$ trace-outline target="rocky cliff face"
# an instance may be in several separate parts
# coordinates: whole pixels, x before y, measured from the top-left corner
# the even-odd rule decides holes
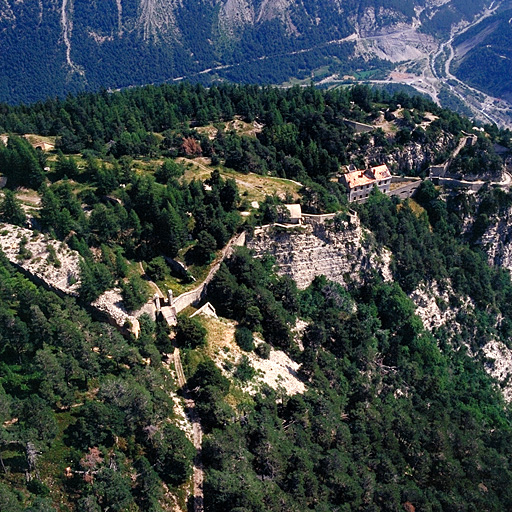
[[[0,248],[10,262],[23,269],[28,273],[43,281],[51,288],[60,293],[74,296],[78,296],[80,270],[78,253],[69,249],[66,245],[50,239],[40,234],[36,235],[31,230],[8,224],[0,224]]]
[[[363,229],[355,216],[352,223],[345,222],[343,228],[335,231],[333,227],[327,224],[321,223],[293,228],[287,228],[272,226],[256,229],[252,237],[247,237],[247,246],[259,256],[268,253],[275,257],[278,268],[278,273],[288,275],[294,279],[300,289],[306,288],[318,275],[324,275],[330,280],[344,285],[361,282],[367,274],[376,270],[387,280],[391,280],[390,262],[391,258],[390,252],[384,249],[379,253],[372,248],[371,234]]]
[[[421,319],[425,327],[431,331],[441,328],[446,327],[452,339],[463,331],[458,319],[458,315],[470,316],[474,315],[474,303],[468,298],[459,298],[455,301],[451,300],[455,295],[450,283],[446,283],[442,287],[438,282],[424,283],[409,296],[417,306],[416,313]],[[463,340],[463,344],[467,350],[470,356],[482,362],[485,371],[499,383],[504,399],[508,402],[512,402],[512,350],[505,345],[502,341],[492,338],[485,343],[482,347],[478,347],[479,338],[477,331],[471,332],[466,330]]]
[[[502,267],[512,271],[512,206],[507,207],[506,196],[502,196],[505,202],[501,205],[483,189],[479,193],[469,192],[462,192],[457,201],[457,206],[462,219],[462,230],[467,238],[480,245],[482,249],[487,255],[489,264]],[[506,167],[502,178],[510,181],[510,172]]]
[[[367,166],[371,166],[375,162],[380,162],[385,163],[392,169],[405,174],[416,174],[429,165],[433,164],[438,156],[444,154],[448,154],[455,146],[454,138],[450,135],[444,132],[440,132],[436,140],[432,141],[412,141],[406,144],[400,146],[394,145],[391,151],[376,144],[374,136],[370,136],[368,144],[363,147],[359,155],[366,162]]]
[[[352,222],[346,221],[338,231],[328,222],[297,227],[269,226],[256,229],[253,235],[247,237],[247,246],[256,252],[257,257],[267,253],[275,257],[279,274],[288,275],[294,279],[300,289],[306,289],[317,275],[325,275],[328,279],[344,285],[363,282],[366,275],[374,271],[379,272],[385,280],[392,280],[390,265],[392,255],[388,250],[376,251],[372,241],[372,234],[361,227],[357,217],[353,217]],[[458,315],[469,318],[474,314],[475,306],[469,298],[457,297],[449,282],[441,283],[422,283],[410,296],[416,306],[416,312],[427,329],[431,331],[446,327],[450,339],[459,346],[461,336],[463,332],[462,343],[472,357],[481,361],[486,372],[496,379],[500,386],[505,400],[512,402],[512,351],[502,342],[491,337],[483,346],[479,346],[481,341],[476,329],[473,333],[464,321],[464,330]]]
[[[489,225],[480,239],[482,245],[488,256],[488,260],[490,264],[497,265],[512,271],[512,208],[509,208],[507,212],[499,216],[495,216],[491,218]]]

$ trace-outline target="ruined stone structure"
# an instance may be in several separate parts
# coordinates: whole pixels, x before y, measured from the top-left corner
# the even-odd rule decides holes
[[[422,182],[421,178],[417,177],[409,177],[393,176],[391,181],[391,185],[389,193],[390,197],[398,197],[402,200],[412,197],[420,186]]]
[[[345,119],[344,120],[345,124],[353,129],[357,133],[367,133],[373,131],[377,127],[370,125],[351,120]]]
[[[441,164],[434,165],[430,166],[429,171],[429,179],[436,185],[443,185],[446,183],[441,183],[441,179],[446,177],[449,178],[457,178],[453,176],[446,176],[451,163],[456,157],[464,147],[476,145],[478,139],[477,135],[473,134],[464,134],[465,136],[461,138],[457,146],[448,160]]]
[[[190,318],[201,315],[216,318],[218,318],[216,312],[215,308],[209,303],[211,302],[208,302],[205,304],[199,309],[190,316]]]
[[[196,288],[180,295],[175,299],[173,299],[172,291],[168,289],[168,299],[166,305],[161,308],[161,313],[169,325],[175,325],[177,320],[177,314],[184,310],[188,306],[199,303],[206,295],[207,287],[220,267],[222,261],[232,253],[234,247],[245,245],[246,233],[243,232],[236,235],[231,239],[223,250],[220,258],[211,269],[205,280]]]
[[[163,299],[155,293],[155,300],[156,315],[161,314],[169,326],[176,325],[177,319],[177,312],[172,290],[167,290],[167,299]],[[158,301],[158,306],[156,303]]]

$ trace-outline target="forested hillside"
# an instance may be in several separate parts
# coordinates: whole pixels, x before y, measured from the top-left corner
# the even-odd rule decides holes
[[[354,41],[342,41],[350,35],[366,36],[389,32],[397,28],[423,23],[430,33],[444,37],[452,25],[469,20],[491,2],[487,0],[464,1],[452,0],[440,6],[435,1],[374,0],[328,1],[316,0],[305,3],[296,1],[266,2],[252,0],[186,1],[107,0],[101,2],[52,0],[43,2],[5,0],[0,7],[0,51],[2,55],[0,74],[0,100],[10,102],[39,100],[72,92],[158,83],[184,76],[208,82],[227,79],[247,83],[281,83],[293,78],[308,78],[314,70],[322,69],[324,74],[336,73],[342,75],[388,68],[384,60],[363,56],[354,51]],[[208,68],[211,72],[198,74]]]
[[[456,68],[456,75],[461,79],[474,86],[495,96],[508,99],[512,99],[512,71],[511,60],[512,26],[510,22],[512,15],[512,10],[508,9],[498,16],[490,19],[476,30],[471,31],[455,42],[460,50],[460,57],[457,61]]]
[[[193,467],[203,467],[205,511],[439,511],[512,509],[511,422],[509,398],[510,372],[492,378],[500,361],[488,358],[488,344],[500,342],[504,355],[512,349],[512,284],[508,270],[489,264],[481,238],[492,218],[512,205],[512,193],[485,185],[477,194],[444,190],[425,180],[414,200],[401,201],[373,191],[365,204],[349,204],[338,176],[349,162],[361,168],[386,162],[394,172],[426,177],[429,165],[447,161],[466,132],[476,135],[475,145],[462,150],[452,163],[457,172],[482,178],[503,172],[512,133],[490,126],[475,131],[471,122],[424,99],[362,87],[321,91],[312,87],[283,89],[225,85],[208,88],[184,84],[85,94],[28,105],[0,107],[0,175],[8,180],[0,195],[0,238],[17,224],[79,251],[81,262],[79,297],[60,297],[33,283],[15,269],[36,258],[22,239],[13,265],[0,257],[0,511],[184,511],[193,507]],[[117,285],[127,308],[136,312],[156,289],[171,290],[177,295],[198,285],[215,266],[231,236],[245,229],[248,237],[263,224],[292,236],[315,227],[287,225],[285,203],[298,203],[304,212],[336,214],[319,228],[335,235],[358,228],[361,237],[356,248],[337,247],[340,257],[365,259],[365,274],[344,276],[345,287],[319,275],[303,290],[269,256],[238,248],[220,264],[201,301],[185,309],[171,329],[161,316],[140,315],[141,330],[137,338],[91,318],[89,304],[104,290]],[[270,379],[262,362],[282,360],[281,372],[301,385],[285,388],[283,374]],[[388,277],[368,267],[386,253],[390,256]],[[208,300],[220,318],[189,317]],[[375,126],[369,133],[355,133],[347,118]],[[199,420],[203,433],[201,451],[192,444],[195,429]],[[180,354],[187,386],[180,388],[176,351]],[[40,265],[63,266],[55,251]],[[422,312],[430,299],[437,323]],[[177,272],[168,259],[180,261],[186,272]],[[55,149],[34,149],[42,140]]]

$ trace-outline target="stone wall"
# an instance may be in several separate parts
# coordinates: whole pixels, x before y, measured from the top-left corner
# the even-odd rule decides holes
[[[441,186],[448,188],[461,188],[466,190],[477,191],[484,186],[485,182],[483,181],[470,181],[460,180],[453,178],[439,178],[437,183]]]
[[[241,233],[236,235],[231,239],[223,250],[220,258],[211,269],[206,279],[196,288],[179,296],[172,302],[176,310],[176,314],[180,312],[190,305],[198,303],[206,294],[206,290],[207,286],[219,269],[222,261],[232,253],[234,247],[245,245],[246,239],[246,232]]]
[[[309,225],[317,224],[321,224],[327,221],[334,219],[334,218],[337,214],[335,213],[319,215],[309,214],[304,214],[303,212],[302,216],[302,220],[304,224],[311,224]]]
[[[421,178],[411,177],[404,177],[392,176],[392,183],[402,183],[402,185],[398,187],[391,189],[388,195],[391,197],[399,197],[400,199],[404,199],[412,197],[421,184],[422,182]]]
[[[47,286],[56,292],[74,296],[78,295],[80,271],[79,264],[80,258],[77,252],[72,250],[65,244],[51,239],[41,234],[37,234],[28,229],[5,223],[0,225],[0,248],[11,263],[24,270],[28,275],[32,275],[44,282]]]
[[[8,224],[0,224],[0,248],[10,262],[36,284],[41,285],[61,296],[69,295],[77,298],[80,285],[80,255],[75,251],[70,249],[65,243],[54,240],[25,228]],[[120,290],[115,289],[104,292],[94,303],[86,306],[90,313],[100,320],[105,320],[123,330],[128,322],[132,327],[132,332],[137,335],[139,325],[136,318],[128,314],[123,305]]]
[[[186,266],[182,263],[170,257],[166,256],[165,259],[167,263],[175,273],[179,275],[179,276],[186,277],[189,275]]]
[[[351,120],[345,119],[344,118],[345,125],[346,123],[349,127],[353,128],[356,133],[364,133],[373,131],[377,127],[370,125]]]

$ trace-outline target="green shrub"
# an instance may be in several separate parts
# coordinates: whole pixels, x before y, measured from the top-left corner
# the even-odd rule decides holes
[[[238,379],[243,382],[247,382],[253,378],[255,374],[255,370],[251,365],[249,360],[247,356],[243,356],[240,362],[237,366],[234,376]]]
[[[262,343],[256,347],[255,351],[258,356],[264,359],[269,359],[270,355],[271,348],[269,344],[267,343]]]
[[[254,350],[254,346],[253,335],[250,329],[243,327],[239,327],[235,333],[235,340],[238,345],[242,350],[250,352]]]
[[[205,345],[207,332],[197,319],[188,317],[184,315],[178,316],[177,324],[175,328],[176,336],[176,340],[180,346],[183,346],[189,348],[194,348]]]

